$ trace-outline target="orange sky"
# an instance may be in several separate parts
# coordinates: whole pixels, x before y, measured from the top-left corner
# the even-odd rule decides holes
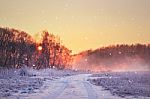
[[[23,30],[30,33],[30,34],[35,36],[35,34],[45,29],[54,34],[59,35],[64,44],[68,47],[73,50],[73,53],[76,53],[80,51],[92,48],[97,48],[102,46],[106,46],[112,44],[118,44],[125,43],[129,44],[134,43],[150,43],[150,27],[149,29],[150,23],[150,0],[0,0],[0,26],[16,28],[17,29]]]

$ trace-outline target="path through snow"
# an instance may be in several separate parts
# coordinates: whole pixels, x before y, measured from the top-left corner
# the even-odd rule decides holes
[[[103,88],[99,86],[96,86],[91,84],[87,81],[88,77],[92,74],[78,74],[80,75],[76,75],[65,77],[63,77],[59,79],[51,80],[46,80],[44,84],[41,89],[36,91],[36,93],[28,94],[17,95],[10,97],[6,98],[9,99],[122,99],[121,97],[115,96],[114,96],[108,91],[103,90]],[[129,97],[128,99],[130,99]]]
[[[64,78],[63,78],[52,83],[55,85],[53,85],[53,89],[49,89],[49,94],[42,98],[43,99],[121,99],[120,97],[114,96],[109,93],[110,92],[103,91],[101,87],[100,86],[96,86],[91,84],[87,81],[89,75],[90,77],[90,74],[89,74],[81,74],[77,75],[71,76]]]

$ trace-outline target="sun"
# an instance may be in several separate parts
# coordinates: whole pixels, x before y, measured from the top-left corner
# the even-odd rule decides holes
[[[38,46],[37,48],[39,52],[40,51],[42,50],[42,46]]]

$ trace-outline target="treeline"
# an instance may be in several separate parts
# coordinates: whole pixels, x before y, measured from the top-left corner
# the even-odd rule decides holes
[[[71,50],[70,50],[60,43],[60,39],[54,35],[47,32],[48,31],[43,31],[42,34],[42,41],[37,43],[28,33],[14,29],[4,28],[0,28],[0,67],[15,68],[19,68],[24,65],[38,69],[45,68],[54,68],[63,69],[68,67],[66,66],[70,66],[71,58]],[[41,49],[38,48],[41,47]]]
[[[123,68],[120,66],[127,66],[127,65],[131,67],[135,65],[139,68],[138,65],[141,65],[141,67],[147,66],[148,69],[150,69],[150,44],[133,44],[131,45],[124,44],[120,45],[114,45],[106,47],[99,48],[95,50],[87,50],[73,56],[75,60],[74,59],[74,64],[77,66],[74,68],[80,68],[84,67],[85,68],[92,69],[92,67],[99,69],[103,69],[103,70],[107,69],[111,69],[113,66],[119,68]],[[96,68],[98,67],[100,67],[100,68]]]

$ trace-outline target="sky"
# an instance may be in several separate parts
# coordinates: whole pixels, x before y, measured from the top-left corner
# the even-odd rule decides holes
[[[46,30],[60,37],[64,45],[73,51],[73,53],[77,53],[81,51],[89,49],[93,49],[105,46],[116,44],[128,44],[143,43],[145,44],[150,43],[150,0],[0,0],[0,27],[7,27],[14,28],[25,31],[30,34],[36,38],[36,34],[42,32],[40,31]]]

